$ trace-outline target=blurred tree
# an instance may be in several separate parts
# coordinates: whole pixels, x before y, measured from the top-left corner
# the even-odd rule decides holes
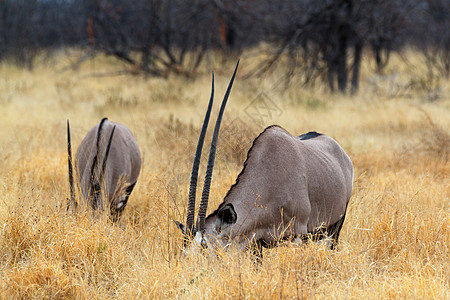
[[[426,1],[421,1],[421,5],[416,6],[415,14],[407,20],[411,39],[408,43],[416,46],[423,53],[431,72],[436,72],[448,78],[450,74],[450,0],[428,0]]]
[[[302,78],[305,84],[314,81],[316,77],[326,78],[329,88],[333,92],[337,90],[343,93],[347,92],[349,79],[351,75],[351,92],[358,90],[359,74],[363,49],[369,43],[374,51],[378,70],[382,69],[397,41],[400,40],[399,35],[402,25],[402,17],[404,1],[377,0],[373,1],[336,0],[320,1],[304,0],[285,5],[289,8],[280,11],[280,19],[287,20],[274,33],[273,40],[281,45],[278,52],[263,64],[261,69],[264,73],[281,57],[284,52],[288,53],[290,68],[286,77],[289,78],[296,74],[295,69],[301,67]]]
[[[281,61],[287,64],[285,79],[298,81],[304,84],[311,84],[319,80],[326,82],[331,91],[354,92],[358,89],[359,73],[363,51],[373,51],[377,72],[382,72],[388,61],[391,52],[412,44],[423,53],[431,68],[449,76],[450,61],[449,0],[289,0],[281,1],[259,0],[88,0],[0,0],[0,61],[10,57],[18,64],[31,68],[36,55],[42,51],[49,51],[63,47],[76,47],[89,50],[88,54],[101,53],[113,56],[132,65],[134,71],[149,75],[164,76],[170,72],[192,74],[198,68],[208,50],[221,51],[225,56],[239,54],[242,50],[261,43],[268,45],[272,52],[263,54],[266,58],[256,71],[260,74],[268,71]]]

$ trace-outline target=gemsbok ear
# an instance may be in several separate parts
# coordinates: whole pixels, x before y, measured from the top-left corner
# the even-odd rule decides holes
[[[229,204],[226,204],[220,208],[217,214],[216,225],[216,231],[219,233],[223,230],[232,225],[236,223],[237,217],[234,207],[231,203],[227,203]]]

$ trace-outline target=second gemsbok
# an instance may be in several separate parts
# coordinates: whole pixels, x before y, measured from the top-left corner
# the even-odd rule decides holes
[[[136,141],[132,133],[125,125],[117,123],[111,122],[105,117],[101,122],[90,130],[82,141],[76,152],[75,163],[77,178],[83,199],[95,210],[102,210],[109,209],[111,219],[116,222],[126,206],[129,197],[132,191],[135,186],[140,173],[141,165],[141,154]],[[68,148],[69,182],[70,186],[71,202],[76,208],[75,190],[73,176],[73,169],[71,148],[70,129],[69,122],[67,122]]]

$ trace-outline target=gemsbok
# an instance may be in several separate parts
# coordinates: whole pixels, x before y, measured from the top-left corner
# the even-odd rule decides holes
[[[125,125],[117,123],[111,122],[107,118],[103,118],[100,123],[91,129],[82,141],[78,148],[76,153],[75,164],[77,177],[83,199],[95,210],[106,210],[109,204],[110,216],[113,221],[117,221],[126,206],[129,197],[135,186],[140,173],[141,165],[141,154],[136,141],[132,133]],[[69,121],[67,121],[68,151],[68,159],[70,194],[70,200],[76,209],[77,205],[75,197],[70,131]],[[106,196],[106,202],[102,199]]]
[[[316,241],[324,239],[325,244],[332,249],[336,246],[345,217],[347,206],[352,192],[353,166],[349,157],[337,142],[330,137],[315,132],[311,132],[295,137],[279,126],[269,126],[253,141],[242,170],[217,209],[206,217],[210,187],[221,120],[239,63],[238,61],[221,106],[217,119],[211,144],[204,185],[196,224],[194,228],[195,198],[200,157],[214,97],[214,75],[212,79],[212,92],[199,139],[192,169],[186,225],[175,222],[184,234],[184,249],[192,242],[192,246],[206,248],[225,248],[232,243],[239,249],[251,249],[258,257],[262,257],[262,247],[272,247],[282,240],[294,240],[300,242],[305,242],[311,239]]]

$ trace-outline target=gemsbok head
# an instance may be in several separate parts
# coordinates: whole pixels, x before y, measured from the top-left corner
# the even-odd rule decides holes
[[[281,240],[292,240],[303,242],[310,240],[323,240],[332,250],[336,245],[345,217],[347,206],[352,192],[353,166],[349,157],[335,140],[325,135],[314,132],[310,132],[296,137],[277,125],[269,126],[253,141],[242,170],[217,209],[206,217],[209,194],[219,130],[223,113],[237,70],[237,65],[221,105],[212,140],[202,196],[196,224],[194,225],[195,196],[201,151],[210,114],[214,95],[214,76],[211,96],[198,143],[192,170],[186,225],[175,222],[184,234],[184,247],[192,246],[213,249],[226,247],[232,243],[239,249],[252,249],[257,256],[262,257],[262,247],[273,247]]]
[[[82,141],[76,152],[75,164],[78,182],[81,191],[82,197],[94,210],[103,210],[107,209],[109,204],[110,216],[113,221],[117,221],[126,206],[129,197],[136,183],[140,173],[141,165],[141,156],[139,148],[135,139],[132,133],[125,125],[117,123],[111,122],[106,118],[103,118],[100,123],[91,129]],[[70,186],[70,201],[77,208],[73,175],[73,169],[70,132],[69,122],[67,120],[68,150],[69,184]]]

